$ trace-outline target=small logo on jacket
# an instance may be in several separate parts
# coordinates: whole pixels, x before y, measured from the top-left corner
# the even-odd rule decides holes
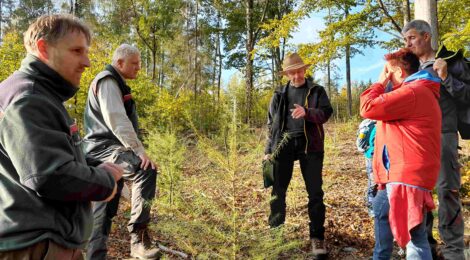
[[[123,100],[124,102],[128,101],[132,99],[132,94],[128,94],[123,96]]]
[[[78,127],[76,123],[72,124],[69,128],[70,128],[70,135],[72,136],[78,132]]]
[[[79,129],[76,123],[73,123],[69,128],[71,138],[72,138],[73,143],[75,146],[79,146],[80,145],[82,140],[81,139],[79,132]]]

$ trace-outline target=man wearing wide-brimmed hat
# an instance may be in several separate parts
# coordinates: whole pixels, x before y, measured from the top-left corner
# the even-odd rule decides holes
[[[283,70],[281,74],[286,76],[289,80],[287,84],[273,94],[268,113],[268,139],[266,147],[264,160],[271,160],[274,165],[274,180],[271,204],[271,213],[269,217],[269,223],[271,227],[276,227],[284,223],[286,212],[286,192],[292,176],[294,161],[299,160],[302,174],[306,185],[309,200],[308,205],[308,210],[310,221],[310,235],[312,246],[312,254],[316,257],[326,256],[327,252],[324,237],[325,206],[323,202],[322,177],[322,171],[324,152],[324,134],[323,125],[329,118],[333,111],[327,95],[323,87],[314,83],[305,77],[306,69],[311,65],[304,63],[302,59],[296,52],[287,56],[283,63]],[[279,149],[281,139],[286,133],[288,137],[287,142],[283,142]]]

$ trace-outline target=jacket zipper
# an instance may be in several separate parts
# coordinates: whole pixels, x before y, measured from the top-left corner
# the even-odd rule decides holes
[[[280,107],[282,107],[282,111],[281,115],[282,115],[280,118],[280,120],[282,120],[280,133],[282,134],[283,132],[285,120],[284,121],[285,113],[285,109],[286,103],[285,105],[285,100],[283,100],[284,104]],[[283,95],[282,97],[281,95],[281,99],[284,99]]]
[[[308,144],[308,137],[306,131],[306,121],[304,116],[304,134],[306,139],[305,154],[307,154]],[[310,94],[311,90],[311,88],[309,88],[308,92],[306,97],[304,106],[308,109],[308,98]]]

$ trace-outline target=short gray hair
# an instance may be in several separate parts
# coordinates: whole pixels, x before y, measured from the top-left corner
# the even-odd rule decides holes
[[[120,60],[121,60],[133,55],[137,55],[136,54],[140,56],[140,52],[138,48],[134,46],[127,44],[121,44],[115,51],[113,55],[112,62],[113,65],[117,65],[119,59]]]
[[[43,39],[49,44],[53,45],[60,39],[70,33],[76,32],[83,33],[86,39],[88,45],[90,45],[91,39],[91,32],[87,25],[74,16],[65,14],[56,14],[52,15],[45,15],[38,18],[32,23],[24,34],[24,45],[28,53],[35,53],[37,50],[37,42],[39,39]]]
[[[422,35],[425,33],[427,33],[431,36],[432,36],[431,27],[426,21],[422,20],[413,20],[409,22],[403,27],[402,32],[403,35],[408,31],[412,29],[414,29],[419,33]]]

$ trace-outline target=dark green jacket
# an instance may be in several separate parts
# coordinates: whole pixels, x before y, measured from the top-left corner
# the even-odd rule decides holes
[[[24,248],[43,240],[50,239],[67,248],[84,248],[91,233],[92,223],[91,201],[103,200],[112,194],[115,183],[113,177],[103,170],[87,166],[80,146],[81,142],[78,129],[64,107],[63,102],[72,97],[78,89],[71,85],[56,72],[35,57],[28,55],[23,61],[20,69],[0,84],[0,251],[7,251]]]

